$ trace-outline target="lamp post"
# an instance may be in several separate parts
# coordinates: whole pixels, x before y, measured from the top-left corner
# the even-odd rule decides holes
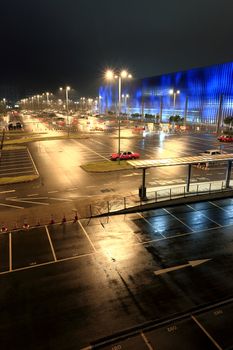
[[[170,89],[169,92],[170,95],[173,95],[173,111],[174,109],[173,113],[175,116],[175,109],[176,101],[176,97],[179,93],[180,95],[180,90],[176,90]]]
[[[105,75],[105,78],[108,80],[118,79],[118,156],[119,154],[118,160],[118,164],[120,164],[120,156],[121,134],[121,130],[120,126],[121,118],[120,116],[121,112],[121,97],[122,79],[131,79],[132,77],[131,73],[130,75],[126,70],[123,70],[116,75],[115,74],[112,70],[108,70]]]
[[[70,131],[69,128],[69,116],[68,118],[69,110],[69,95],[70,87],[68,86],[66,86],[64,90],[65,90],[66,107],[67,117],[67,128],[68,138],[69,136]],[[61,87],[58,89],[61,91],[63,91],[63,88]]]

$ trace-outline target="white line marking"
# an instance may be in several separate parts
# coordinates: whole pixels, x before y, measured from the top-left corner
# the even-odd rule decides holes
[[[41,202],[36,202],[27,200],[27,197],[26,200],[18,199],[6,199],[8,200],[16,202],[24,203],[35,204],[45,205],[47,206],[51,204],[47,203]]]
[[[187,264],[179,265],[154,271],[155,276],[156,275],[160,275],[166,273],[172,272],[178,270],[188,267],[195,267],[200,265],[206,262],[212,260],[210,259],[202,259],[200,260],[196,260],[188,261],[188,263]]]
[[[59,191],[56,190],[54,191],[48,191],[48,193],[57,193]]]
[[[45,227],[48,238],[52,252],[54,260],[55,261],[57,261],[57,259],[53,245],[51,239],[47,225]]]
[[[196,318],[196,317],[192,315],[191,317],[193,320],[201,329],[205,334],[217,348],[217,349],[222,350],[224,349],[221,347],[220,346],[214,339],[201,324]]]
[[[11,205],[7,204],[0,203],[0,206],[5,206],[19,209],[24,209],[24,207]]]
[[[146,344],[149,350],[154,350],[154,349],[150,344],[148,340],[143,332],[141,332],[141,336]]]
[[[26,270],[33,268],[42,267],[48,265],[62,262],[70,260],[74,260],[95,254],[95,253],[91,252],[93,253],[88,253],[80,255],[78,255],[66,258],[60,259],[56,261],[51,261],[35,265],[25,266],[26,267],[17,268],[11,271],[8,271],[0,272],[0,275],[8,274],[9,273],[18,272]]]
[[[229,211],[225,209],[210,201],[209,202],[209,203],[222,210],[226,212],[230,212]]]
[[[12,271],[12,235],[10,231],[9,236],[9,271]]]
[[[0,194],[8,193],[17,191],[15,190],[6,190],[8,191],[4,191],[0,192]]]
[[[28,194],[27,196],[30,197],[39,195],[37,194]]]
[[[153,226],[141,213],[137,213],[140,217],[144,219],[153,229],[155,231],[154,227]],[[162,237],[166,238],[162,233],[158,232],[156,233],[159,233]]]
[[[31,171],[26,171],[12,172],[2,173],[0,174],[2,177],[7,175],[20,174],[31,173],[35,171],[33,170],[29,170]]]
[[[97,251],[94,245],[88,235],[81,222],[80,221],[79,219],[78,222],[87,238],[92,247],[95,252]]]
[[[220,227],[222,227],[222,225],[221,225],[215,221],[211,219],[206,215],[202,213],[199,213],[210,221],[214,223]],[[190,207],[192,209],[196,212],[200,211],[198,210],[197,210],[190,205],[185,204],[187,205],[186,206]]]
[[[187,227],[193,232],[195,231],[191,228],[191,227],[186,224],[181,220],[177,217],[168,211],[167,209],[163,208],[163,210],[169,214],[177,220]]]
[[[30,157],[36,171],[37,175],[39,175],[39,173],[33,159],[29,150],[28,151],[28,147],[27,149],[29,156]]]
[[[72,200],[64,198],[62,198],[50,197],[50,199],[59,201],[63,201],[72,202]]]
[[[71,191],[79,189],[76,187],[74,188],[69,188],[68,191]]]

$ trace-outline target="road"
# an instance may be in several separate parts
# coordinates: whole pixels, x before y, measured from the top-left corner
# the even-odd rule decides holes
[[[108,135],[99,133],[100,134],[89,135],[89,138],[80,140],[71,139],[67,140],[39,141],[30,144],[29,148],[37,168],[40,174],[40,179],[30,184],[23,184],[4,186],[0,192],[0,202],[2,210],[10,210],[12,204],[12,211],[17,206],[29,206],[39,205],[40,199],[49,196],[55,198],[53,201],[64,199],[69,200],[80,198],[87,198],[107,194],[123,194],[137,193],[138,189],[141,184],[141,171],[129,171],[105,173],[86,173],[80,166],[85,163],[104,160],[109,160],[109,156],[117,147],[118,138],[112,134]],[[196,155],[207,149],[219,147],[215,135],[180,135],[148,134],[143,137],[124,137],[124,135],[132,136],[129,130],[123,130],[121,143],[122,149],[128,150],[139,151],[141,155],[141,159],[148,159],[173,157],[191,155]],[[180,184],[184,184],[186,181],[187,171],[186,167],[167,167],[165,168],[148,169],[147,173],[146,184],[148,189],[158,186]],[[211,168],[204,170],[193,168],[192,179],[192,183],[207,181],[215,179],[225,180],[225,166],[215,168]],[[232,153],[233,145],[228,144],[224,146],[224,151]],[[36,203],[23,202],[28,197],[34,197]],[[8,196],[11,190],[12,195]]]
[[[232,322],[233,259],[232,252],[232,227],[233,223],[232,198],[213,202],[199,203],[107,218],[87,220],[80,220],[74,224],[53,225],[1,234],[0,239],[1,255],[0,278],[0,294],[1,304],[0,323],[1,345],[3,349],[57,349],[64,350],[81,349],[107,336],[114,337],[117,333],[138,326],[140,331],[132,338],[115,341],[113,345],[99,348],[104,349],[157,349],[161,350],[210,349],[230,349],[233,345],[231,326]],[[227,299],[229,304],[215,306],[212,311],[203,308]],[[145,326],[159,323],[166,320],[165,324],[148,330]],[[172,320],[180,315],[186,315],[184,319]]]

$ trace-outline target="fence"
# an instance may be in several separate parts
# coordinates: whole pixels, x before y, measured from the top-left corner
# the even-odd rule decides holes
[[[106,214],[114,212],[125,209],[131,208],[137,206],[142,206],[143,204],[156,203],[174,199],[197,195],[210,193],[227,191],[225,185],[225,181],[218,181],[214,182],[208,182],[195,184],[191,184],[188,193],[186,186],[175,186],[170,188],[166,188],[153,191],[147,191],[147,195],[146,200],[142,200],[137,194],[129,196],[116,198],[107,201],[105,200],[90,205],[90,217],[100,215]]]

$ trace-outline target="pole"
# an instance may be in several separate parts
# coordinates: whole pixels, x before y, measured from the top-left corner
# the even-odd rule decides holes
[[[216,132],[218,136],[219,133],[222,120],[222,112],[223,98],[223,94],[221,94],[220,97],[219,101],[219,105],[217,119],[217,123]]]
[[[164,97],[160,96],[160,121],[162,124],[162,117],[163,103],[163,98]]]
[[[188,107],[188,96],[186,96],[185,104],[184,119],[184,126],[186,126],[187,113]]]
[[[67,128],[68,138],[69,136],[69,119],[68,115],[69,111],[68,102],[68,89],[67,86],[65,90],[66,92],[66,102],[67,116]]]
[[[121,137],[120,132],[121,132],[120,125],[120,120],[121,104],[121,77],[119,74],[118,81],[118,96],[119,94],[118,99],[118,154],[119,156],[118,161],[119,166],[120,164],[120,135]]]
[[[2,132],[2,136],[0,148],[0,160],[1,158],[2,150],[4,141],[5,133],[5,128],[3,128]]]

